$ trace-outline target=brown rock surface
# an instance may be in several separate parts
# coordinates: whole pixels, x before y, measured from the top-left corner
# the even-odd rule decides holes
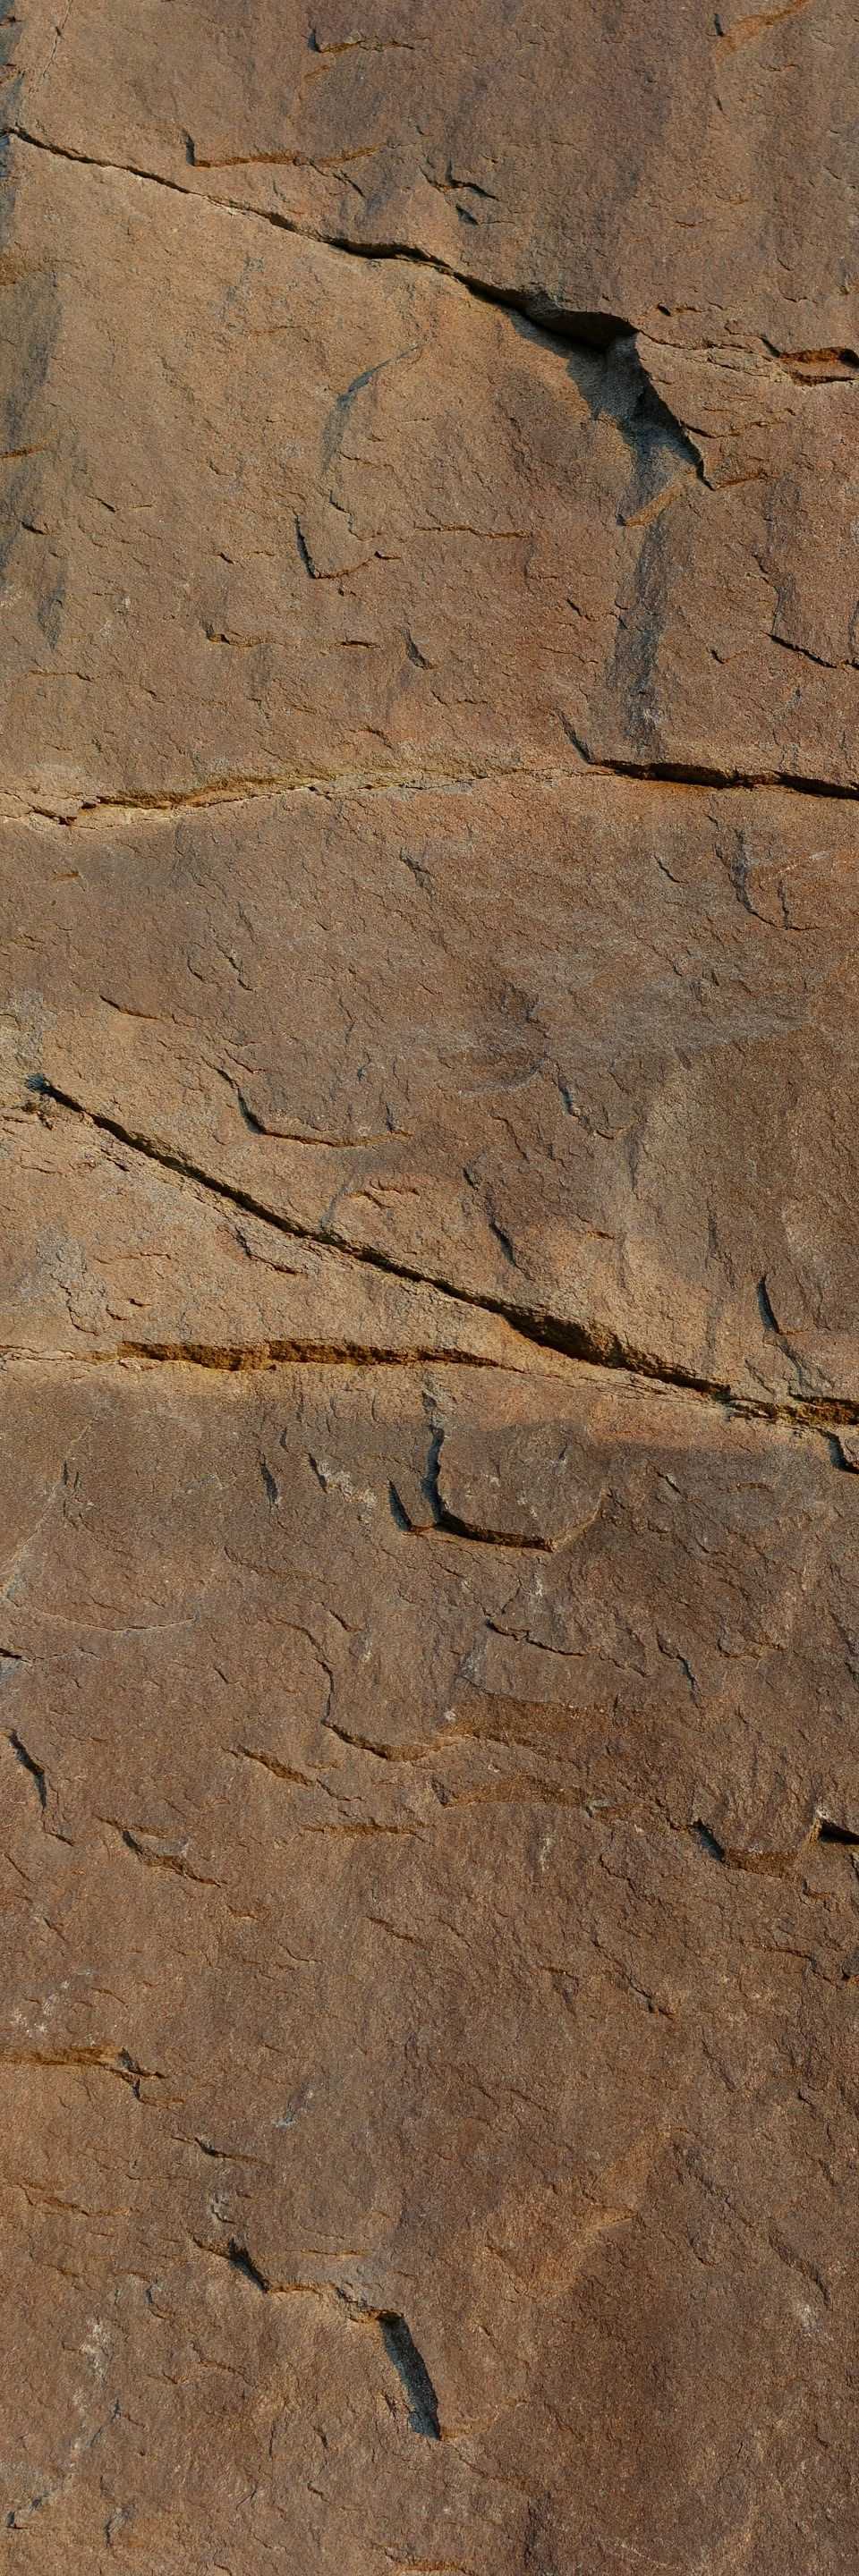
[[[286,0],[204,9],[198,0],[171,0],[167,40],[163,0],[74,0],[59,28],[55,0],[30,0],[23,29],[11,36],[11,117],[38,140],[87,159],[143,169],[192,192],[255,207],[280,221],[367,249],[399,246],[443,262],[496,292],[513,290],[568,313],[594,311],[649,327],[666,316],[680,339],[768,338],[792,350],[856,344],[857,261],[854,130],[859,94],[859,46],[854,13],[832,0],[722,0],[718,12],[681,0],[590,6],[588,0],[546,0],[538,15],[521,0],[460,0],[455,12],[428,0],[341,0],[314,9]]]
[[[12,234],[0,393],[5,423],[10,727],[0,781],[5,808],[73,814],[81,805],[352,777],[374,781],[581,768],[583,762],[854,787],[859,784],[856,601],[859,591],[854,418],[859,364],[829,353],[818,368],[728,346],[684,351],[619,324],[607,350],[548,333],[409,258],[359,260],[236,211],[111,168],[88,168],[15,139],[8,146],[7,196]],[[821,550],[833,571],[818,583]]]
[[[365,10],[32,1],[3,22],[0,899],[0,1366],[2,1382],[0,2173],[9,2319],[0,2430],[0,2520],[10,2569],[52,2576],[848,2576],[856,2561],[855,2162],[859,2090],[859,1251],[856,31],[832,0],[722,9],[368,0]]]
[[[859,1261],[852,1211],[859,1200],[859,820],[852,802],[791,794],[569,777],[390,792],[303,791],[147,814],[102,810],[65,827],[42,817],[7,825],[0,844],[9,1010],[2,1042],[8,1167],[55,1095],[283,1224],[363,1259],[325,1269],[368,1299],[425,1279],[591,1357],[629,1357],[757,1399],[833,1400],[859,1408]],[[71,1278],[88,1270],[89,1206],[116,1165],[115,1139],[88,1126],[81,1178],[68,1194],[65,1144],[38,1147],[58,1168],[56,1207],[38,1210],[28,1179],[9,1250],[31,1264],[26,1231],[49,1224]],[[180,1208],[162,1168],[126,1151],[125,1198],[137,1193],[169,1234]],[[222,1327],[193,1313],[200,1279],[174,1248],[173,1273],[185,1292],[185,1326],[153,1316],[155,1339],[223,1339]],[[184,1194],[195,1223],[242,1228],[231,1205]],[[235,1323],[263,1295],[259,1267],[240,1259]],[[458,1327],[487,1336],[493,1318],[461,1305]]]

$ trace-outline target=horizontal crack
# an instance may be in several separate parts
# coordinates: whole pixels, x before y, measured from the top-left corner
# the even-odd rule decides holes
[[[254,1346],[134,1341],[120,1343],[106,1357],[108,1361],[168,1362],[228,1373],[264,1370],[280,1366],[363,1367],[387,1366],[407,1368],[438,1362],[488,1369],[500,1365],[495,1357],[462,1352],[455,1346],[446,1347],[441,1343],[401,1350],[382,1344],[344,1342],[340,1344],[273,1340]]]
[[[594,755],[568,724],[564,726],[568,737],[581,759],[584,771],[595,776],[624,779],[643,784],[670,785],[717,792],[775,790],[838,801],[859,801],[859,784],[832,781],[817,774],[781,770],[752,771],[661,759],[638,761],[632,758],[604,758]],[[581,771],[564,773],[581,777]]]
[[[288,1236],[407,1284],[432,1289],[463,1309],[500,1320],[523,1344],[548,1350],[568,1360],[647,1381],[656,1388],[699,1396],[744,1418],[791,1422],[820,1433],[859,1425],[859,1399],[821,1396],[749,1397],[725,1380],[711,1379],[621,1341],[613,1329],[573,1323],[541,1309],[464,1289],[443,1275],[434,1275],[389,1257],[376,1249],[352,1244],[334,1229],[315,1230],[273,1209],[174,1150],[162,1147],[103,1113],[94,1111],[47,1079],[40,1078],[32,1085],[39,1098],[54,1103],[163,1169],[191,1181],[227,1205],[235,1206]],[[218,1345],[133,1342],[120,1345],[115,1356],[145,1360],[182,1358],[203,1367],[271,1366],[280,1349],[288,1359],[310,1358],[317,1345],[264,1344],[264,1357],[221,1350]],[[460,1354],[435,1350],[419,1356],[439,1360],[447,1355],[459,1365]],[[320,1346],[329,1360],[338,1356],[327,1346]],[[397,1355],[396,1364],[409,1365]]]
[[[125,2048],[118,2050],[96,2044],[78,2047],[57,2045],[53,2046],[0,2046],[0,2068],[87,2069],[106,2072],[118,2077],[141,2099],[140,2086],[145,2081],[162,2081],[160,2070],[142,2066]]]
[[[72,811],[59,807],[33,806],[29,818],[49,821],[66,830],[78,829],[92,821],[130,815],[159,815],[290,794],[361,796],[452,792],[499,780],[527,779],[544,785],[583,775],[583,769],[565,764],[533,769],[514,759],[508,762],[479,762],[453,772],[426,768],[370,771],[302,770],[294,767],[257,775],[227,775],[195,788],[150,790],[85,797]],[[15,816],[0,816],[0,822],[21,819]]]
[[[362,797],[455,793],[497,783],[568,789],[595,777],[659,790],[669,787],[700,794],[770,791],[840,802],[859,802],[859,784],[829,780],[817,774],[774,770],[753,772],[665,760],[608,759],[592,754],[565,723],[565,729],[578,757],[574,761],[535,766],[518,760],[476,763],[456,771],[420,769],[370,772],[302,771],[291,769],[262,775],[220,778],[194,789],[142,790],[124,795],[106,794],[83,799],[73,811],[36,804],[24,815],[0,814],[0,822],[45,821],[66,832],[121,817],[158,816],[287,795]]]
[[[723,1843],[699,1816],[689,1829],[703,1851],[720,1863],[750,1874],[786,1878],[817,1844],[841,1846],[851,1850],[859,1849],[859,1832],[833,1822],[822,1814],[817,1813],[809,1830],[796,1846],[779,1849],[769,1849]]]
[[[445,1779],[439,1767],[450,1748],[468,1746],[473,1752],[522,1749],[509,1739],[486,1735],[467,1726],[438,1733],[407,1748],[378,1743],[326,1720],[326,1726],[351,1752],[367,1754],[376,1762],[415,1765],[433,1764],[432,1789],[443,1812],[491,1801],[520,1805],[554,1805],[599,1830],[615,1825],[652,1836],[664,1833],[691,1844],[701,1857],[742,1875],[790,1882],[793,1892],[801,1897],[805,1891],[801,1872],[816,1848],[859,1852],[859,1830],[834,1822],[819,1810],[796,1844],[779,1847],[723,1842],[698,1813],[685,1821],[671,1814],[661,1798],[642,1802],[629,1796],[610,1803],[604,1796],[596,1799],[537,1771],[483,1779],[460,1791]],[[320,1772],[298,1773],[266,1753],[242,1745],[230,1748],[234,1754],[256,1762],[289,1785],[306,1788],[320,1784]],[[389,1826],[378,1820],[354,1829],[366,1832],[411,1831],[410,1827]]]

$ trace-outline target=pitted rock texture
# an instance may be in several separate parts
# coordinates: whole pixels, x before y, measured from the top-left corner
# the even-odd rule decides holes
[[[10,2570],[57,2576],[846,2576],[855,2563],[859,1851],[859,602],[856,26],[831,0],[752,8],[372,0],[354,9],[26,0],[2,19],[0,749],[0,1770],[3,1774],[0,2181],[9,2291],[0,2445],[0,2523]]]

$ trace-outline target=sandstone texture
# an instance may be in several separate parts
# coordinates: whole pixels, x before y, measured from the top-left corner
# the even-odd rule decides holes
[[[859,2067],[859,33],[837,0],[702,9],[689,0],[343,1],[21,0],[0,24],[0,675],[0,1566],[0,2201],[6,2273],[0,2531],[11,2576],[853,2576],[859,2565],[856,2173]]]

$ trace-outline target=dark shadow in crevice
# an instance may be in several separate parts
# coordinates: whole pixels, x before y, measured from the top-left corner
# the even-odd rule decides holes
[[[438,2441],[442,2439],[437,2396],[431,2377],[403,2316],[394,2312],[380,2313],[378,2320],[385,2351],[398,2375],[409,2405],[409,2422],[411,2430],[425,2438]]]

